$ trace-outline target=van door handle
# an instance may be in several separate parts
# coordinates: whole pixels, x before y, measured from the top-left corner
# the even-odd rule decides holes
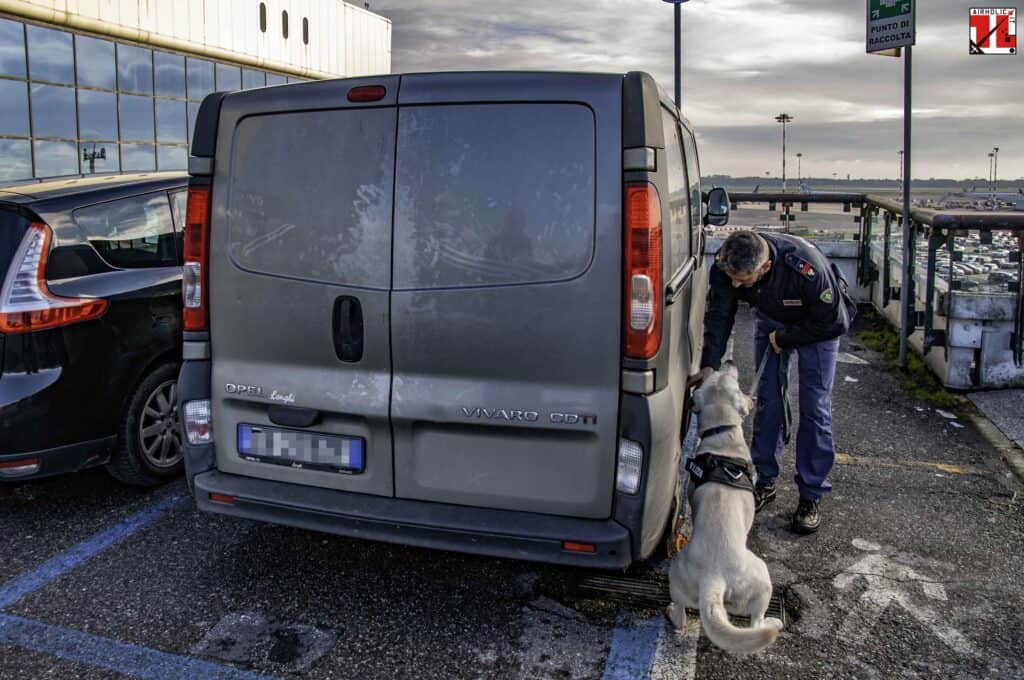
[[[685,290],[695,270],[696,263],[695,258],[690,257],[686,263],[666,286],[665,295],[665,304],[670,305],[674,303],[682,291]]]
[[[363,355],[364,339],[364,331],[363,316],[360,303],[357,298],[349,296],[342,296],[337,298],[334,305],[332,326],[335,351],[339,359],[344,362],[353,363],[360,361]]]

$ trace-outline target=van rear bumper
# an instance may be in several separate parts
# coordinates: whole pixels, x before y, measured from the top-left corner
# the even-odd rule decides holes
[[[364,539],[507,558],[602,569],[622,569],[632,562],[630,531],[614,520],[590,520],[399,499],[308,487],[210,471],[194,476],[194,490],[198,508],[205,511]],[[591,544],[597,549],[591,554],[569,552],[562,549],[563,540]],[[210,494],[222,494],[235,498],[231,504],[210,501]]]

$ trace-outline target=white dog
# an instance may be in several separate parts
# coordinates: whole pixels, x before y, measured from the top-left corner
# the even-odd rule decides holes
[[[740,472],[745,469],[752,475],[753,467],[741,424],[752,408],[752,401],[739,388],[736,365],[726,362],[721,370],[711,375],[694,394],[693,410],[698,416],[698,431],[702,437],[693,462],[687,465],[691,475],[689,499],[693,515],[693,533],[688,544],[673,561],[670,568],[670,590],[672,602],[665,613],[677,629],[685,626],[685,607],[699,609],[703,630],[713,643],[727,652],[739,654],[752,653],[773,644],[782,628],[781,620],[764,617],[773,591],[768,570],[764,561],[746,548],[746,539],[754,518],[755,504],[751,491],[721,483],[732,481],[739,487],[752,486],[752,480]],[[728,620],[727,611],[734,614],[750,616],[751,628],[736,627]],[[716,458],[698,458],[702,454],[713,454]]]

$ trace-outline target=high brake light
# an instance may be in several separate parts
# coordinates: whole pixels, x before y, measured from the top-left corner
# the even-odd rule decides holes
[[[184,258],[182,284],[183,300],[183,325],[185,331],[207,331],[209,326],[208,303],[209,298],[208,283],[209,228],[210,214],[210,186],[190,186],[188,190],[184,244]]]
[[[358,86],[350,89],[347,94],[348,101],[356,103],[378,101],[382,99],[386,96],[386,88],[382,86]]]
[[[662,237],[660,199],[654,186],[646,182],[626,183],[624,216],[625,246],[625,306],[624,321],[625,355],[630,358],[647,359],[653,358],[659,349],[661,337],[663,285],[662,280]]]
[[[97,318],[107,310],[108,301],[98,298],[68,298],[51,294],[46,282],[45,273],[52,232],[46,224],[34,221],[29,226],[13,259],[0,293],[0,331],[7,333],[19,333],[52,328]]]

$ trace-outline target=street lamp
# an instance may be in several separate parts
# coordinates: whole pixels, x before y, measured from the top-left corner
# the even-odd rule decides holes
[[[989,164],[989,169],[988,180],[990,194],[993,190],[993,166],[995,154],[992,152],[988,152]]]
[[[999,147],[994,147],[993,150],[994,155],[993,162],[993,178],[992,182],[993,188],[993,192],[995,192],[997,188],[998,176],[998,157]]]
[[[782,123],[782,139],[782,169],[783,191],[785,194],[786,190],[786,124],[793,121],[793,117],[787,113],[783,112],[775,117],[776,122]]]
[[[798,182],[802,182],[802,165],[801,167],[802,152],[797,152],[796,156],[798,160]]]
[[[681,30],[681,5],[689,0],[663,0],[674,5],[674,81],[675,89],[674,94],[675,103],[677,108],[681,110],[681,74],[682,48],[681,43],[682,39]]]

